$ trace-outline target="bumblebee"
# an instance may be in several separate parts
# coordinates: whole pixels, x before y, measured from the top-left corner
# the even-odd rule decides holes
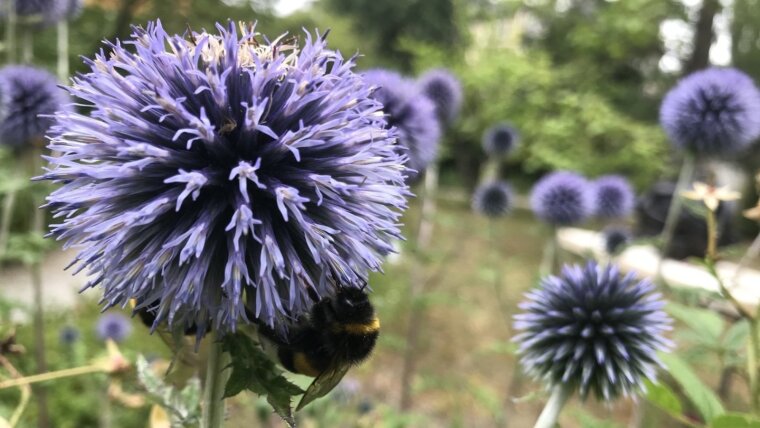
[[[298,320],[288,327],[287,333],[280,335],[270,328],[259,325],[259,333],[276,347],[277,356],[282,366],[290,372],[316,377],[303,396],[297,408],[299,410],[312,401],[325,395],[338,384],[349,368],[360,363],[370,355],[376,343],[379,334],[380,324],[367,294],[361,289],[350,287],[341,287],[335,296],[321,299],[313,305],[309,315]]]

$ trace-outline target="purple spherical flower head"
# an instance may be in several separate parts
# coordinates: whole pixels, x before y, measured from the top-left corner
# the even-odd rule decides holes
[[[431,100],[419,92],[414,83],[395,72],[377,69],[368,71],[363,73],[365,80],[376,88],[372,95],[375,99],[383,104],[383,110],[387,116],[388,127],[395,127],[398,131],[399,137],[398,142],[404,148],[403,153],[408,156],[409,180],[414,181],[437,156],[439,142],[441,135],[441,128],[435,113],[435,106]]]
[[[56,112],[68,108],[69,99],[65,91],[59,88],[56,77],[44,70],[32,67],[12,65],[0,69],[0,142],[17,149],[22,148],[34,140],[42,139],[55,120],[52,116]]]
[[[593,182],[594,200],[594,211],[597,216],[604,218],[621,218],[629,216],[634,208],[635,200],[635,196],[632,188],[627,179],[618,175],[602,176]]]
[[[409,194],[404,181],[404,157],[395,150],[395,131],[387,128],[380,103],[370,97],[372,89],[337,52],[326,49],[325,38],[307,36],[300,49],[280,38],[271,42],[258,37],[251,27],[217,26],[218,34],[198,33],[170,37],[158,22],[135,30],[131,40],[108,45],[108,51],[87,62],[92,71],[75,78],[70,93],[92,108],[89,114],[60,113],[50,147],[63,155],[50,159],[51,169],[43,178],[64,184],[47,199],[61,222],[52,226],[52,235],[81,250],[73,263],[94,275],[89,287],[101,286],[106,306],[123,305],[133,298],[156,314],[155,326],[165,321],[176,329],[196,326],[199,337],[211,326],[223,334],[248,318],[246,313],[269,325],[304,314],[313,306],[312,297],[330,297],[341,287],[364,287],[369,271],[380,270],[382,257],[393,250],[392,242],[400,237],[399,220]]]
[[[499,217],[507,214],[512,208],[514,197],[512,189],[510,185],[502,181],[493,181],[480,185],[475,191],[472,200],[472,206],[474,211],[488,217]]]
[[[65,14],[66,18],[71,19],[78,17],[81,14],[84,7],[84,0],[66,0],[66,9]]]
[[[432,69],[423,74],[419,79],[419,86],[422,93],[432,100],[435,106],[437,116],[442,123],[453,123],[457,118],[460,111],[463,98],[461,83],[451,72],[445,69]]]
[[[484,133],[482,141],[483,147],[486,153],[491,156],[505,156],[511,152],[517,147],[519,140],[519,134],[516,129],[509,124],[505,123],[500,123],[491,127]]]
[[[59,334],[59,340],[62,345],[67,346],[73,345],[77,341],[79,340],[80,334],[79,330],[75,327],[70,325],[66,325],[60,329]]]
[[[131,334],[132,328],[130,319],[119,313],[105,313],[98,319],[96,327],[96,332],[99,338],[104,341],[110,339],[116,342],[120,342],[126,339]]]
[[[693,73],[683,79],[665,96],[660,109],[660,122],[671,140],[677,147],[697,154],[716,155],[735,153],[746,147],[760,136],[760,92],[751,78],[741,71],[731,68],[712,68]]]
[[[553,225],[565,226],[579,223],[587,219],[593,213],[593,195],[590,188],[591,186],[586,179],[575,173],[567,171],[558,171],[545,176],[534,185],[531,196],[531,207],[537,217],[543,221]]]
[[[523,313],[515,315],[515,329],[521,332],[512,339],[519,345],[520,362],[528,373],[552,386],[562,384],[578,388],[583,399],[592,391],[597,398],[609,401],[621,395],[628,396],[641,390],[645,379],[654,380],[656,366],[661,365],[655,352],[670,349],[671,343],[662,335],[670,329],[671,321],[663,310],[665,302],[649,280],[637,281],[632,274],[622,275],[615,265],[600,266],[592,261],[583,266],[564,266],[561,275],[543,278],[539,287],[527,293],[525,301],[519,305]]]
[[[3,16],[7,14],[6,6],[8,1],[15,1],[15,11],[20,20],[23,25],[27,19],[31,25],[49,25],[54,24],[66,18],[71,7],[70,2],[75,0],[5,0],[0,2],[0,12]]]
[[[606,228],[602,231],[602,236],[604,243],[605,250],[607,254],[614,255],[619,253],[625,246],[629,244],[632,238],[632,234],[628,228],[613,226]]]

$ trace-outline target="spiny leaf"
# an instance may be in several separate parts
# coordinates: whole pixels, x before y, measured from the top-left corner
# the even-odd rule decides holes
[[[227,336],[224,340],[224,350],[230,354],[231,358],[230,367],[232,371],[225,390],[225,397],[231,397],[246,389],[260,396],[265,396],[275,412],[291,427],[296,426],[292,408],[292,397],[305,393],[302,389],[288,381],[282,374],[283,373],[260,348],[255,342],[242,332]]]

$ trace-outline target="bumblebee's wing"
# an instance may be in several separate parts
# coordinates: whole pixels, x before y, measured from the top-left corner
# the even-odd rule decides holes
[[[307,389],[300,401],[295,411],[299,411],[313,401],[324,396],[337,386],[349,369],[350,365],[343,365],[326,370],[317,376]]]

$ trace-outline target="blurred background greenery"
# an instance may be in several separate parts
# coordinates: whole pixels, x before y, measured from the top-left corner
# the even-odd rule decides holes
[[[514,375],[515,364],[508,338],[510,329],[489,288],[493,274],[487,252],[489,233],[485,220],[470,214],[468,196],[479,179],[485,158],[481,145],[482,132],[497,121],[514,122],[523,137],[518,152],[503,165],[502,175],[524,190],[544,172],[556,169],[573,169],[593,177],[608,173],[626,174],[641,191],[657,179],[675,175],[670,148],[657,122],[660,99],[681,75],[709,64],[734,65],[760,80],[760,0],[440,0],[85,0],[85,10],[70,26],[71,72],[84,71],[80,56],[92,56],[104,40],[128,37],[131,24],[141,25],[159,17],[169,33],[211,27],[228,19],[258,22],[257,30],[273,38],[281,33],[302,34],[304,30],[330,30],[329,45],[347,56],[359,52],[358,68],[388,67],[413,76],[432,67],[448,67],[462,80],[465,96],[461,117],[446,134],[440,163],[443,188],[432,251],[424,257],[429,275],[439,278],[425,297],[427,329],[419,354],[420,373],[413,386],[418,401],[412,412],[398,413],[398,373],[403,345],[411,261],[407,258],[373,279],[374,299],[384,323],[378,351],[372,362],[353,371],[349,375],[359,387],[340,392],[303,413],[303,426],[437,426],[468,427],[495,426],[511,403],[505,403],[506,390]],[[92,292],[75,307],[52,313],[46,319],[49,369],[61,369],[83,363],[105,349],[93,331],[99,310]],[[518,215],[499,224],[499,252],[508,258],[502,267],[511,312],[522,292],[534,283],[546,231],[527,215]],[[106,377],[93,376],[50,384],[51,425],[55,427],[88,427],[100,425]],[[591,404],[568,411],[563,426],[604,427],[624,426],[631,413],[630,402],[607,407]],[[230,410],[231,427],[280,426],[278,419],[252,396],[237,398]],[[522,397],[518,419],[509,420],[512,427],[529,426],[543,403],[533,395],[541,389],[527,380],[513,392]],[[132,357],[139,353],[166,357],[168,352],[158,339],[138,327],[122,348]],[[56,69],[56,31],[51,28],[35,34],[35,63]],[[133,409],[114,404],[111,425],[117,427],[142,427],[147,421],[149,408]],[[80,326],[80,338],[72,347],[60,344],[59,329],[68,324]],[[0,393],[0,414],[7,414],[16,405],[17,391]],[[697,353],[692,359],[706,371],[705,382],[718,384],[718,373],[710,373],[711,362]],[[0,304],[0,324],[11,324],[17,308],[11,301]],[[406,220],[408,236],[416,233],[418,206],[416,200]],[[32,343],[30,327],[19,327],[19,343]],[[20,426],[34,426],[33,404]],[[742,390],[732,398],[739,407],[747,405]],[[31,359],[16,367],[23,372],[33,372]]]

